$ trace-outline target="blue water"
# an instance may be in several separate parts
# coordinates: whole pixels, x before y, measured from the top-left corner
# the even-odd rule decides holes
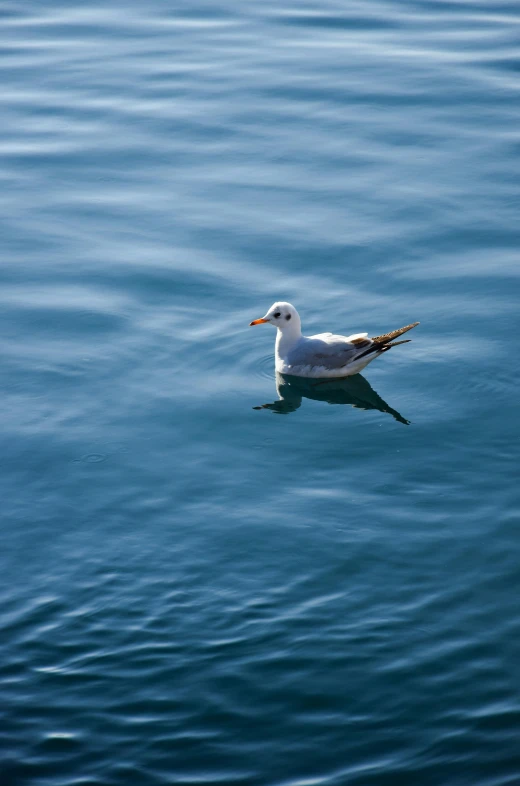
[[[2,532],[0,558],[0,786],[145,786],[149,784],[265,786],[509,786],[520,783],[520,565],[518,463],[518,325],[520,125],[520,8],[517,2],[466,0],[360,0],[80,3],[26,1],[1,5],[1,206]],[[274,379],[274,329],[247,326],[277,299],[292,301],[302,314],[304,331],[379,334],[420,319],[410,342],[373,362],[360,377],[325,387]]]

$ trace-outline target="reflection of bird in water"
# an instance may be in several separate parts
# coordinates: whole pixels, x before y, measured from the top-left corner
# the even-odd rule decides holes
[[[378,410],[392,415],[398,422],[408,425],[409,421],[404,418],[394,409],[387,404],[374,390],[366,379],[360,374],[341,379],[332,379],[319,381],[276,373],[276,388],[280,400],[257,407],[253,409],[268,409],[278,414],[289,414],[301,406],[303,397],[326,402],[330,404],[350,405],[356,408],[367,410]]]

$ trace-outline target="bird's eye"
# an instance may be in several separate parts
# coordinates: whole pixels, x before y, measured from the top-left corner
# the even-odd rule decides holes
[[[285,318],[286,318],[287,321],[291,319],[291,314],[287,314]]]
[[[281,314],[280,312],[276,312],[274,315],[274,318],[279,318]]]

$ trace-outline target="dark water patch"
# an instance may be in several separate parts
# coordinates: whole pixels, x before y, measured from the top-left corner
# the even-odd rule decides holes
[[[293,26],[300,26],[320,29],[343,30],[347,31],[366,30],[381,30],[392,29],[399,26],[399,22],[394,19],[373,13],[365,16],[347,12],[333,16],[318,12],[310,14],[300,11],[296,11],[289,14],[281,14],[274,15],[277,23]]]

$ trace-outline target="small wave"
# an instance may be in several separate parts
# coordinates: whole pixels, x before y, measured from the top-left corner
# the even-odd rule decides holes
[[[256,378],[272,381],[276,381],[276,376],[273,352],[272,353],[258,357],[256,356],[251,358],[247,364],[246,372]]]

